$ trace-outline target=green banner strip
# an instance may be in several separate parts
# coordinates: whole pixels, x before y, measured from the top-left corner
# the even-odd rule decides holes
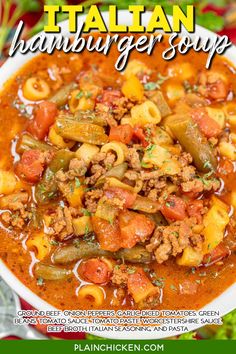
[[[43,341],[31,340],[0,340],[0,354],[30,354],[34,353],[51,354],[88,353],[134,353],[152,353],[181,354],[194,354],[225,353],[230,354],[236,353],[236,341],[206,340],[148,340],[128,340],[130,341],[122,340],[77,340],[47,340]]]

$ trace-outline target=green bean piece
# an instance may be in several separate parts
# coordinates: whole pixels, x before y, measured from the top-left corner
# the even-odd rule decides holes
[[[46,280],[60,280],[65,279],[71,276],[72,275],[72,271],[54,266],[45,264],[45,263],[40,262],[35,265],[34,272],[37,278],[42,278]]]
[[[59,248],[54,252],[53,259],[56,264],[66,264],[84,258],[96,257],[96,256],[100,257],[101,256],[109,256],[111,252],[105,251],[100,249],[99,245],[95,242],[96,243],[87,243],[83,241],[78,242],[78,243],[65,246]]]
[[[84,110],[86,111],[78,110],[73,114],[69,112],[62,112],[58,115],[58,119],[71,119],[83,124],[94,124],[103,127],[107,125],[107,121],[106,120],[102,115],[90,110]]]
[[[64,86],[55,93],[49,100],[49,101],[54,103],[58,106],[56,107],[60,107],[66,104],[68,100],[68,97],[71,91],[77,88],[77,84],[74,82]]]
[[[55,149],[50,145],[44,142],[37,140],[28,134],[24,134],[21,139],[17,148],[18,153],[22,153],[29,150],[35,149],[43,151],[47,151]]]
[[[49,165],[50,170],[54,173],[55,173],[61,169],[65,172],[68,168],[71,160],[75,155],[74,153],[69,150],[65,149],[63,149],[58,151],[53,159]]]
[[[105,126],[107,125],[107,121],[106,120],[102,115],[97,113],[93,111],[88,110],[84,111],[79,110],[74,113],[74,119],[79,122],[82,123],[99,125],[100,126]]]
[[[66,118],[58,118],[56,121],[56,132],[61,136],[66,139],[73,140],[78,142],[87,143],[98,145],[102,145],[108,142],[108,136],[104,133],[104,129],[98,125],[92,124],[84,124],[80,123],[75,120]]]
[[[186,116],[177,115],[168,121],[167,119],[166,125],[170,128],[172,132],[175,137],[186,151],[190,153],[193,159],[195,165],[199,171],[204,172],[208,172],[216,169],[217,165],[217,161],[212,149],[209,144],[206,138],[203,136],[198,127],[192,120],[190,117]]]
[[[80,259],[84,259],[92,257],[103,257],[101,256],[117,259],[123,259],[131,263],[147,263],[151,261],[151,254],[142,246],[138,245],[130,249],[122,249],[114,253],[107,251],[101,249],[98,243],[79,241],[77,245],[73,244],[61,247],[60,247],[54,252],[53,259],[56,264],[67,264],[76,261]]]
[[[114,254],[114,258],[119,259],[123,259],[128,262],[131,263],[150,263],[152,260],[152,255],[151,253],[147,251],[145,247],[140,245],[137,245],[132,248],[128,249],[122,249],[118,251]]]
[[[55,174],[60,170],[66,171],[68,169],[70,161],[75,155],[74,153],[68,150],[64,149],[57,151],[54,157],[45,171],[43,175],[42,179],[37,185],[35,191],[35,195],[36,199],[39,203],[43,203],[48,202],[48,201],[56,196],[58,188],[55,179]]]

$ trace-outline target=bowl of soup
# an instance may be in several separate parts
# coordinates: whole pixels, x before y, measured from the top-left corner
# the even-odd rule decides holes
[[[235,228],[236,187],[235,183],[236,107],[236,77],[233,63],[235,48],[228,50],[225,57],[216,55],[209,70],[205,68],[207,53],[190,51],[185,55],[178,54],[174,60],[167,61],[162,58],[162,51],[168,48],[169,37],[165,35],[161,45],[156,47],[151,56],[133,51],[125,68],[121,73],[114,68],[119,54],[114,45],[106,57],[94,52],[66,53],[56,51],[52,54],[17,54],[6,62],[0,70],[0,83],[3,87],[0,96],[0,147],[2,152],[0,162],[0,207],[1,235],[0,252],[1,262],[0,275],[19,295],[37,309],[84,310],[201,310],[219,311],[220,316],[235,308],[236,251]],[[163,332],[143,332],[142,338],[163,338],[179,333],[174,330]],[[129,338],[129,333],[104,331],[103,335],[110,338]],[[196,25],[195,35],[215,37],[212,33]],[[125,10],[121,20],[128,25],[131,19]],[[61,24],[62,33],[67,34],[67,20]],[[140,338],[139,332],[133,332],[133,338]],[[104,19],[108,21],[108,15],[104,12]],[[198,327],[191,324],[190,330]]]

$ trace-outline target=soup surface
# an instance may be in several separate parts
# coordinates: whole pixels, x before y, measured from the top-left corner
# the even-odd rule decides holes
[[[43,299],[60,309],[120,308],[197,309],[214,299],[236,280],[236,249],[234,209],[236,205],[235,165],[236,149],[236,81],[235,68],[224,58],[216,57],[210,70],[205,70],[206,54],[191,52],[184,56],[178,56],[170,63],[161,58],[161,51],[167,46],[167,36],[150,57],[144,54],[132,53],[125,71],[121,74],[113,68],[118,55],[114,47],[106,57],[96,53],[70,54],[56,52],[51,56],[42,54],[26,64],[6,86],[0,96],[0,192],[1,228],[0,257],[21,281]]]

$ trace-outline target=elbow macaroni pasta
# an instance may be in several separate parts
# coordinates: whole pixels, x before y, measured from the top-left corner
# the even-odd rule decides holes
[[[78,296],[81,298],[83,298],[85,300],[91,299],[93,302],[95,306],[101,306],[104,301],[104,292],[101,287],[100,287],[96,285],[83,285],[79,290]]]
[[[94,156],[99,152],[99,148],[95,145],[90,144],[86,143],[83,143],[76,152],[76,157],[79,159],[83,159],[88,166]]]
[[[115,142],[106,143],[101,149],[101,152],[107,153],[107,152],[111,151],[115,153],[117,158],[115,162],[114,161],[114,166],[118,165],[124,162],[128,152],[128,149],[126,145],[122,143],[113,141]]]
[[[40,260],[44,259],[50,252],[51,248],[51,246],[47,235],[46,234],[41,232],[33,235],[26,241],[26,245],[28,249],[34,252],[37,259]]]
[[[40,78],[36,77],[32,77],[28,79],[27,79],[23,86],[23,94],[26,99],[33,101],[41,100],[45,99],[49,96],[50,92],[51,91],[49,86],[46,81]]]
[[[151,101],[148,100],[143,103],[139,105],[134,106],[131,110],[131,123],[133,126],[136,125],[142,126],[142,127],[148,124],[158,124],[161,120],[161,115],[159,110],[155,104]]]

